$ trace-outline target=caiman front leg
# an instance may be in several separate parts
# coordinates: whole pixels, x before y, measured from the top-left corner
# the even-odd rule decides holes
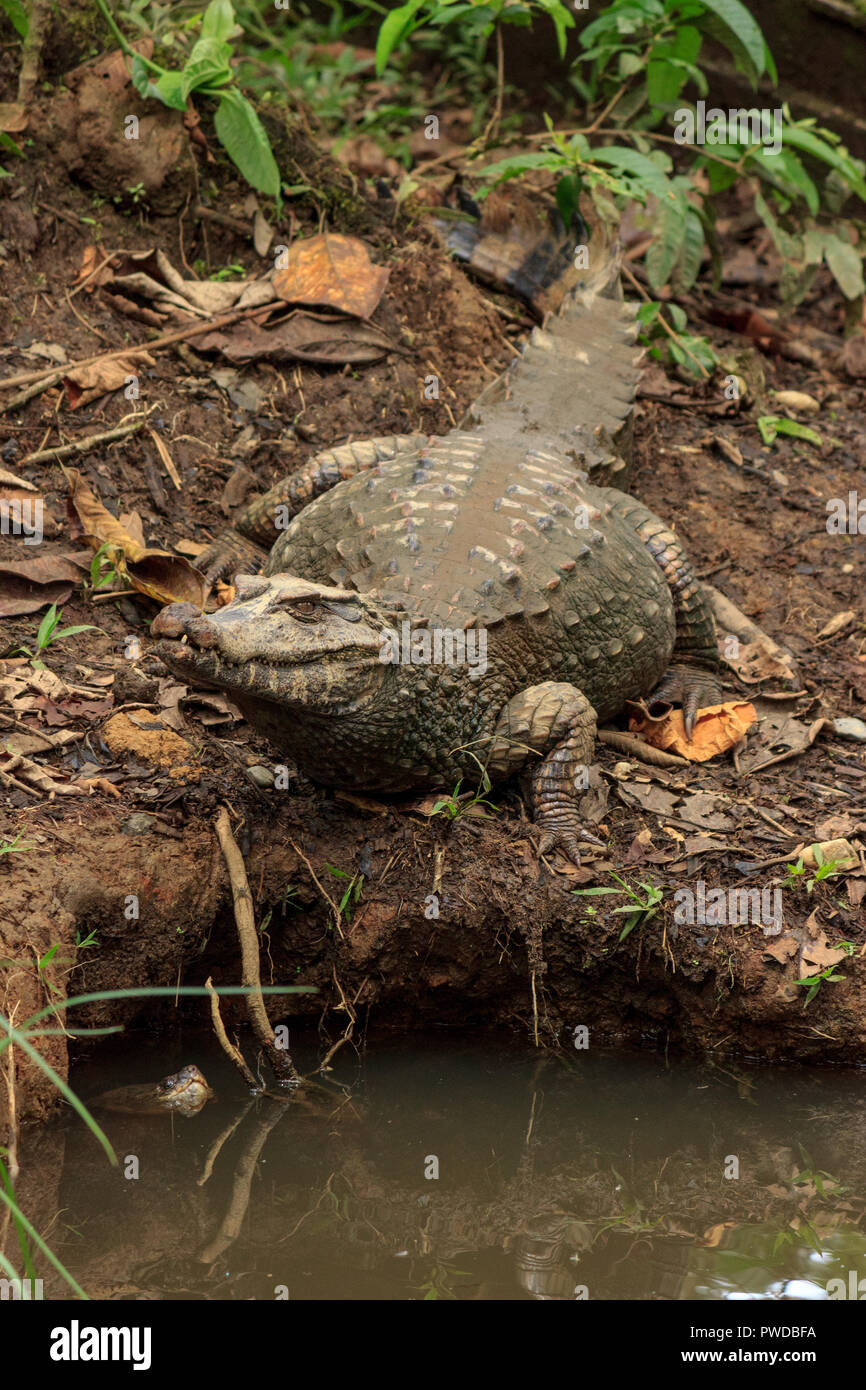
[[[254,499],[239,515],[234,526],[221,535],[199,555],[197,565],[211,585],[220,579],[233,578],[236,573],[259,569],[266,555],[291,518],[298,514],[308,502],[328,491],[338,483],[382,462],[394,460],[400,454],[422,449],[429,444],[429,436],[414,434],[384,436],[351,443],[318,453],[296,472],[285,476],[264,494]]]
[[[493,779],[504,779],[523,769],[532,759],[531,788],[534,818],[541,831],[540,854],[560,846],[575,863],[580,864],[578,841],[582,838],[598,845],[602,842],[581,827],[578,807],[579,793],[585,790],[587,771],[596,736],[596,713],[579,688],[567,683],[545,682],[522,690],[511,699],[501,712],[493,737],[487,769]],[[543,755],[541,762],[532,758],[534,753]]]
[[[678,703],[682,704],[684,729],[690,742],[699,710],[719,703],[723,694],[718,675],[719,661],[713,616],[690,561],[675,533],[641,504],[625,496],[613,506],[619,514],[633,523],[639,535],[664,574],[672,594],[676,624],[676,637],[669,667],[648,703]]]

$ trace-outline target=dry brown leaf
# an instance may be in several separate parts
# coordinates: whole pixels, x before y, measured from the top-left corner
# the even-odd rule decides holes
[[[193,603],[202,609],[207,595],[206,579],[183,557],[162,550],[145,548],[102,504],[76,470],[62,467],[71,489],[69,502],[83,527],[86,541],[96,550],[105,544],[110,548],[119,572],[126,577],[133,588],[163,605],[176,601]]]
[[[74,410],[104,394],[124,386],[130,376],[139,377],[143,366],[154,366],[154,360],[147,352],[141,351],[110,360],[102,360],[74,369],[63,378],[67,394],[67,403],[70,409]]]
[[[735,659],[725,656],[724,649],[727,640],[723,638],[719,644],[722,657],[741,680],[748,684],[756,684],[770,679],[791,681],[795,678],[792,664],[786,657],[785,653],[775,644],[771,646],[759,641],[739,645],[739,655]]]
[[[77,564],[72,556],[60,555],[48,557],[36,557],[16,563],[0,562],[0,617],[16,616],[35,612],[54,603],[64,604],[70,596],[73,588],[81,579],[89,564],[89,558],[79,558]]]
[[[701,710],[696,720],[691,741],[686,737],[681,709],[672,709],[660,718],[655,718],[647,714],[631,715],[629,726],[632,732],[640,733],[645,740],[654,746],[678,753],[690,761],[703,762],[724,752],[741,742],[747,732],[757,721],[757,713],[750,703],[731,701]]]
[[[314,364],[362,364],[381,360],[393,347],[388,337],[373,325],[337,316],[319,316],[298,312],[272,329],[260,327],[249,320],[225,331],[204,335],[198,345],[201,351],[218,351],[230,361],[241,364],[265,357],[275,360],[302,361]]]
[[[827,639],[837,634],[852,623],[856,618],[856,613],[852,610],[838,611],[821,630],[817,635],[819,639]]]
[[[335,234],[324,233],[294,243],[289,249],[287,267],[274,273],[273,284],[274,292],[288,303],[335,308],[359,318],[369,318],[379,304],[388,279],[388,270],[372,264],[366,246],[356,238]]]

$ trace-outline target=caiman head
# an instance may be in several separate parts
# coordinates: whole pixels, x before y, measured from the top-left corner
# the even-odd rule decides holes
[[[262,702],[273,710],[317,712],[328,715],[358,712],[373,700],[387,677],[387,668],[380,659],[383,630],[392,623],[370,598],[357,592],[315,583],[285,573],[264,577],[237,577],[235,599],[223,608],[206,615],[189,603],[175,603],[162,610],[153,623],[152,634],[162,639],[155,652],[179,678],[224,690],[254,724]]]

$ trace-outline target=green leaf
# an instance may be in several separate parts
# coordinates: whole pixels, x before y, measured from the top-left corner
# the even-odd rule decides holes
[[[855,247],[848,241],[831,233],[824,233],[824,253],[828,266],[847,299],[853,300],[864,294],[865,289],[862,259]]]
[[[151,84],[148,70],[140,55],[136,54],[132,57],[131,72],[131,80],[132,84],[140,96],[145,98],[153,94],[147,90]]]
[[[185,98],[194,90],[231,80],[231,71],[228,64],[232,54],[232,46],[214,38],[202,38],[195,43],[181,73],[181,89]]]
[[[766,69],[767,46],[759,25],[750,12],[739,0],[703,0],[704,7],[716,14],[726,27],[736,38],[745,50],[759,77]]]
[[[663,162],[659,162],[628,147],[610,146],[592,150],[592,162],[609,165],[622,171],[640,181],[648,191],[664,198],[670,190],[665,170],[670,168],[670,160],[665,156]]]
[[[376,45],[376,76],[381,76],[392,52],[413,27],[414,16],[427,0],[408,0],[405,4],[387,14],[379,30]]]
[[[28,30],[28,21],[26,12],[19,0],[0,0],[0,6],[21,38],[25,38]]]
[[[771,445],[779,434],[802,439],[819,446],[823,443],[820,434],[808,427],[783,417],[771,416],[762,416],[757,419],[757,423],[764,445]]]
[[[211,0],[203,16],[201,27],[201,38],[213,38],[221,42],[228,39],[235,25],[235,20],[233,7],[229,0]]]
[[[786,125],[783,130],[783,140],[786,145],[792,145],[828,164],[842,174],[852,189],[861,199],[866,200],[866,183],[850,156],[837,150],[801,125]]]
[[[253,107],[239,91],[231,89],[222,95],[215,116],[215,127],[217,135],[233,162],[252,187],[267,195],[277,197],[280,189],[280,174],[267,136]]]
[[[146,95],[157,95],[164,104],[172,109],[185,110],[187,101],[187,95],[185,90],[183,73],[166,71],[154,84],[149,84],[149,89]]]
[[[692,288],[700,272],[705,241],[703,224],[696,211],[689,206],[686,216],[683,244],[681,254],[675,269],[676,289],[682,293]],[[670,305],[671,314],[676,306]]]
[[[686,221],[689,206],[684,199],[669,197],[662,201],[659,210],[659,231],[647,250],[645,261],[646,269],[651,287],[657,289],[667,283],[682,251],[685,237]]]
[[[582,184],[579,176],[575,173],[568,173],[561,178],[556,186],[555,195],[558,209],[564,225],[567,230],[571,227],[573,218],[579,215],[579,203]]]
[[[56,604],[52,604],[46,613],[38,628],[37,637],[37,649],[41,649],[47,644],[53,630],[57,625],[59,618]]]

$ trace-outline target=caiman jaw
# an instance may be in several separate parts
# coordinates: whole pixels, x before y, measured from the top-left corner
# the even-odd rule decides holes
[[[384,678],[384,668],[379,659],[381,623],[359,593],[316,584],[288,575],[277,575],[270,578],[238,578],[236,600],[214,614],[206,615],[190,604],[172,604],[161,612],[153,623],[152,634],[163,639],[155,651],[170,669],[181,678],[213,686],[235,696],[242,705],[259,700],[285,707],[325,713],[356,708],[372,698]]]

